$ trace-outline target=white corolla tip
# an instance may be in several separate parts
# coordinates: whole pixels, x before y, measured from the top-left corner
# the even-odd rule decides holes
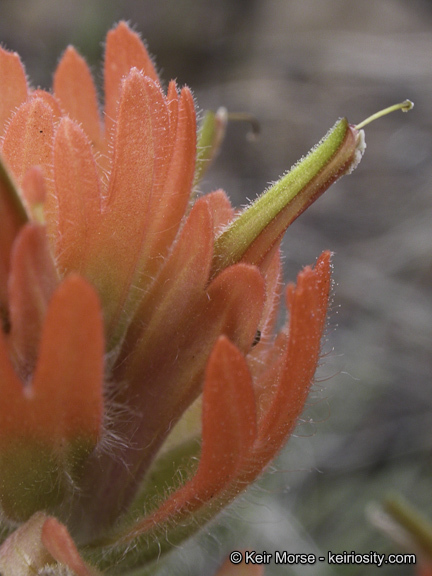
[[[360,162],[363,156],[365,149],[366,149],[365,134],[363,130],[359,130],[356,136],[356,146],[354,154],[353,159],[347,170],[346,174],[350,174],[356,169]]]

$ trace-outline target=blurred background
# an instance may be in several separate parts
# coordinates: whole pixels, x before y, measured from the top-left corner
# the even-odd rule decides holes
[[[301,424],[273,469],[200,538],[186,544],[160,568],[159,574],[186,575],[210,574],[226,554],[241,547],[270,552],[277,550],[322,554],[347,551],[388,553],[409,551],[390,541],[369,522],[367,510],[391,492],[401,493],[432,519],[432,223],[432,105],[432,2],[425,0],[218,0],[0,0],[0,38],[5,47],[19,51],[34,86],[49,87],[55,65],[66,46],[72,42],[89,61],[100,85],[104,35],[116,20],[127,19],[144,37],[166,83],[171,77],[193,88],[199,111],[220,106],[254,115],[262,127],[259,141],[248,141],[248,125],[231,123],[222,152],[201,186],[203,193],[222,186],[237,206],[258,194],[318,142],[339,116],[347,116],[354,125],[379,109],[408,98],[415,102],[415,109],[406,116],[397,112],[366,128],[367,152],[356,173],[338,183],[288,230],[284,242],[286,280],[293,280],[301,267],[314,261],[324,248],[334,251],[334,293],[322,363]],[[313,566],[289,567],[270,565],[265,573],[310,576],[381,574],[399,576],[414,574],[410,567],[330,566],[321,562]]]

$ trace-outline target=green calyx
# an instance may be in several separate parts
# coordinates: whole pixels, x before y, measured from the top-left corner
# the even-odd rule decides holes
[[[228,120],[228,114],[226,108],[220,108],[215,112],[211,111],[207,111],[202,121],[198,136],[196,166],[194,181],[194,187],[199,183],[218,152],[222,143],[225,133]]]
[[[0,453],[0,507],[5,517],[11,522],[22,522],[27,520],[35,513],[42,510],[55,514],[64,504],[66,495],[74,490],[74,482],[79,479],[82,472],[82,468],[92,448],[91,442],[81,439],[77,439],[66,445],[55,448],[40,440],[26,438],[11,440],[7,446],[2,446]]]
[[[65,486],[61,480],[62,476],[56,456],[50,449],[36,442],[27,443],[13,442],[7,449],[2,449],[0,456],[0,501],[3,512],[9,520],[21,522],[26,520],[39,510],[48,510],[60,504],[65,492]]]
[[[240,214],[221,234],[216,240],[213,267],[214,275],[224,268],[241,260],[254,264],[258,264],[291,223],[295,219],[335,181],[343,175],[352,171],[358,163],[364,150],[364,141],[361,133],[347,123],[346,119],[342,117],[315,147],[286,174]]]
[[[358,166],[366,146],[362,128],[374,120],[399,109],[406,112],[413,108],[413,102],[406,100],[374,114],[356,126],[350,125],[345,118],[340,119],[320,142],[286,174],[240,214],[216,239],[212,272],[213,277],[226,267],[241,261],[260,266],[268,253],[281,237],[288,226],[332,184],[342,176],[350,173]]]

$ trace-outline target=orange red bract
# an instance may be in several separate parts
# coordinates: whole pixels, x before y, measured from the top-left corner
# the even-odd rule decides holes
[[[236,218],[226,195],[220,190],[194,200],[193,186],[197,151],[195,107],[190,90],[171,82],[165,92],[140,37],[122,22],[107,35],[105,62],[105,112],[101,115],[91,74],[83,58],[71,46],[65,51],[54,76],[53,93],[30,89],[19,57],[0,48],[1,95],[0,116],[2,170],[0,181],[0,303],[2,326],[0,333],[0,507],[11,534],[0,549],[0,567],[6,574],[22,550],[55,566],[68,566],[78,574],[97,574],[99,569],[125,574],[192,533],[229,503],[261,473],[282,447],[301,414],[317,365],[330,288],[330,253],[323,253],[314,268],[306,267],[287,291],[289,321],[279,334],[274,334],[280,290],[279,230],[265,224],[269,239],[255,265],[241,261],[216,271],[214,245],[222,229]],[[193,455],[185,481],[180,487],[171,462],[182,462],[191,445],[176,425],[202,395],[202,420],[193,420]],[[174,445],[170,466],[164,463]]]

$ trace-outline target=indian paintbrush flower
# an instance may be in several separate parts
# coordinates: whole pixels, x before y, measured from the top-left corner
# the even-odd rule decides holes
[[[196,186],[224,131],[225,115],[208,116],[197,143],[195,109],[191,92],[171,81],[165,92],[141,39],[122,22],[107,35],[104,74],[104,117],[100,116],[95,87],[85,61],[69,46],[54,73],[53,93],[30,89],[19,56],[0,49],[0,127],[2,131],[0,185],[0,504],[4,542],[0,549],[0,570],[5,574],[59,573],[66,567],[80,576],[105,571],[126,574],[192,534],[253,482],[283,446],[302,410],[317,365],[330,288],[330,252],[323,252],[314,268],[306,267],[285,291],[290,323],[274,335],[280,283],[279,243],[288,225],[336,180],[356,167],[364,150],[363,131],[342,118],[310,154],[239,215],[235,213],[223,190],[196,198]]]

